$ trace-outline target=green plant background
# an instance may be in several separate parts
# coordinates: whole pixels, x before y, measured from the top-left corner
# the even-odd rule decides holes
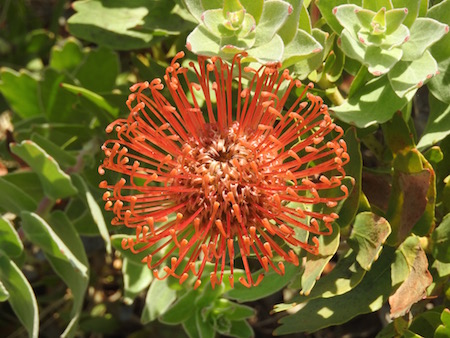
[[[1,0],[0,11],[0,335],[7,337],[170,337],[269,337],[273,334],[299,337],[340,336],[347,334],[353,337],[450,337],[449,285],[450,265],[450,66],[450,0],[240,0],[129,0],[53,0],[49,1]],[[112,215],[104,211],[97,167],[102,160],[101,145],[106,138],[105,127],[116,118],[127,114],[125,103],[131,84],[162,76],[172,57],[181,49],[187,53],[184,62],[197,59],[195,54],[218,55],[229,60],[237,52],[248,52],[244,62],[280,62],[302,81],[314,83],[313,93],[324,97],[337,124],[343,127],[351,161],[346,167],[350,196],[338,206],[339,214],[332,236],[322,238],[318,256],[301,253],[304,263],[300,269],[287,264],[284,277],[270,272],[259,286],[247,290],[241,285],[212,288],[207,282],[198,290],[174,280],[156,281],[139,256],[122,250],[120,242],[131,234],[110,225]]]

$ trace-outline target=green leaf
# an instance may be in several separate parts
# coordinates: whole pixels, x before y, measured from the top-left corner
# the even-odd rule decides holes
[[[50,67],[56,70],[62,71],[66,71],[72,73],[80,65],[83,60],[85,56],[82,50],[82,45],[78,40],[73,37],[69,37],[57,45],[53,46],[50,56]]]
[[[450,34],[446,34],[444,37],[431,46],[430,51],[438,63],[438,66],[440,74],[431,79],[428,86],[435,97],[444,102],[450,105],[450,90],[448,84],[448,78],[450,75]],[[447,31],[450,24],[450,16],[446,14],[450,12],[450,1],[443,1],[434,6],[428,11],[427,16],[443,23],[447,25]]]
[[[333,231],[331,235],[319,237],[319,252],[316,256],[307,252],[306,258],[306,262],[304,266],[304,271],[301,277],[301,286],[302,288],[301,293],[309,296],[309,294],[325,268],[338,249],[340,238],[340,229],[336,222],[332,223]]]
[[[443,324],[438,327],[435,332],[434,337],[435,338],[446,338],[450,336],[450,310],[446,308],[442,313],[440,318]]]
[[[303,2],[300,13],[299,22],[298,28],[310,34],[312,34],[311,20],[310,17],[308,10],[305,6],[305,3]]]
[[[41,115],[43,110],[38,95],[38,79],[28,72],[24,70],[17,72],[8,68],[0,68],[0,91],[12,109],[17,115],[23,119]]]
[[[155,279],[150,286],[146,297],[144,306],[141,317],[141,321],[143,324],[147,324],[165,313],[176,299],[176,291],[168,286],[168,279],[162,280]]]
[[[392,87],[399,97],[403,97],[410,91],[421,86],[429,79],[437,73],[438,69],[437,63],[428,51],[424,51],[426,52],[419,58],[413,61],[408,62],[406,61],[399,61],[388,74],[388,77]]]
[[[384,243],[391,232],[390,226],[386,219],[370,212],[365,212],[357,214],[352,232],[348,240],[349,245],[357,254],[356,259],[364,270],[370,270],[372,263],[377,260],[382,248],[382,244]]]
[[[56,71],[50,67],[44,70],[44,78],[39,84],[39,92],[42,103],[43,109],[48,120],[52,122],[67,121],[73,113],[73,108],[76,102],[77,98],[72,95],[65,90],[61,88],[61,83],[66,82],[73,82],[66,74]]]
[[[315,40],[311,35],[306,32],[302,30],[298,29],[297,34],[291,42],[285,46],[282,63],[283,67],[288,67],[302,60],[306,59],[315,55],[322,52],[323,48],[318,41]]]
[[[37,204],[41,201],[44,196],[43,190],[37,174],[31,171],[15,171],[8,174],[0,178],[0,189],[4,181],[13,185],[11,189],[14,190],[18,188],[23,191],[14,198],[14,202],[21,201],[19,200],[23,198],[28,199],[30,198],[35,201],[26,208],[24,203],[21,208],[15,209],[14,210],[19,210],[19,214],[21,210],[24,210],[33,211],[37,208]],[[2,203],[0,197],[0,205],[5,206],[5,210],[12,210],[8,208]],[[13,196],[15,194],[10,194]]]
[[[407,61],[413,61],[416,59],[420,58],[427,49],[436,42],[440,40],[448,31],[448,26],[430,18],[417,18],[410,29],[410,39],[406,43],[402,45],[403,55],[402,60]]]
[[[52,263],[58,262],[58,265],[55,269],[69,286],[78,284],[81,279],[85,280],[88,276],[88,267],[86,266],[87,260],[85,256],[79,254],[79,245],[77,251],[71,250],[74,246],[70,241],[80,240],[74,229],[67,225],[71,224],[66,220],[64,225],[65,229],[59,229],[59,232],[64,234],[64,238],[68,243],[64,242],[46,221],[36,214],[25,211],[21,213],[22,225],[25,233],[30,240],[41,248]],[[77,280],[73,285],[73,280],[70,279],[76,276]]]
[[[199,334],[198,338],[214,338],[215,336],[215,330],[212,324],[209,320],[204,320],[203,317],[200,312],[197,311],[195,314],[195,320],[197,328]]]
[[[400,286],[393,295],[389,297],[389,302],[391,309],[390,313],[392,318],[396,318],[405,315],[410,309],[413,304],[423,299],[426,295],[426,290],[432,281],[432,277],[428,270],[428,261],[425,253],[421,247],[419,238],[415,236],[409,236],[398,249],[404,257],[404,262],[407,266],[409,271],[408,277],[406,279]]]
[[[300,60],[293,65],[294,71],[300,79],[306,78],[308,74],[319,68],[322,64],[324,58],[325,52],[324,48],[322,51],[306,59]],[[319,29],[314,28],[312,31],[312,36],[321,46],[325,46],[327,43],[327,39],[329,38],[329,34]]]
[[[378,76],[389,72],[394,66],[402,57],[402,50],[398,48],[394,48],[387,50],[380,48],[376,46],[369,46],[366,51],[363,63],[367,66],[370,73],[376,76]]]
[[[439,226],[435,229],[431,235],[431,240],[432,240],[431,244],[432,252],[433,256],[438,260],[446,263],[450,263],[450,214],[447,214],[443,219]]]
[[[103,214],[98,204],[81,176],[76,174],[72,175],[73,181],[80,193],[80,196],[88,207],[93,219],[97,226],[100,234],[104,241],[105,241],[107,253],[111,253],[111,241],[108,229],[104,219]]]
[[[78,192],[71,182],[70,176],[63,172],[56,161],[51,157],[40,147],[32,141],[27,140],[17,144],[11,145],[11,151],[25,161],[38,175],[45,193],[53,199],[65,198],[73,195]]]
[[[369,9],[373,11],[377,11],[383,7],[385,7],[387,10],[392,9],[392,4],[391,0],[362,0],[362,6],[367,9]]]
[[[0,239],[1,237],[0,246],[0,251],[3,251],[7,256],[12,257],[18,257],[23,251],[23,245],[20,240],[19,236],[14,227],[8,220],[3,217],[0,217]]]
[[[417,17],[419,13],[419,9],[421,4],[421,0],[392,0],[392,3],[395,8],[407,8],[408,11],[406,17],[403,22],[407,27],[411,27],[412,23],[413,24]]]
[[[297,303],[306,302],[316,298],[328,298],[338,296],[346,293],[350,291],[358,285],[366,274],[366,270],[363,269],[356,260],[356,254],[351,248],[337,263],[331,272],[319,279],[308,296],[299,295],[290,301]]]
[[[405,10],[406,7],[402,8],[397,8],[390,10],[386,12],[386,34],[389,35],[393,33],[399,28],[401,24],[405,24],[403,23],[408,14],[412,14],[414,13],[410,13],[408,9]],[[410,1],[408,2],[412,3],[415,1]],[[408,37],[409,35],[409,29],[408,31]],[[396,6],[399,7],[403,7],[401,6]]]
[[[226,334],[232,337],[243,338],[248,338],[253,337],[255,336],[252,328],[248,322],[244,320],[241,320],[237,321],[232,321],[230,331]]]
[[[107,112],[113,117],[116,117],[118,114],[119,108],[113,107],[101,96],[85,88],[80,87],[76,86],[66,83],[62,83],[61,86],[68,91],[74,94],[84,97],[98,107],[103,109]]]
[[[38,307],[35,295],[31,286],[26,278],[16,264],[7,257],[0,253],[0,281],[10,295],[8,300],[14,312],[27,330],[29,337],[37,338],[39,333],[39,320]]]
[[[132,261],[128,260],[127,258],[123,258],[123,262],[122,269],[124,285],[124,302],[127,304],[131,304],[139,293],[148,287],[153,279],[152,271],[148,267],[148,266],[141,263],[137,264]]]
[[[72,319],[60,337],[73,337],[76,332],[88,284],[88,278],[80,276],[76,268],[66,262],[61,262],[59,258],[52,258],[50,254],[45,254],[51,263],[55,270],[61,277],[71,290],[73,297],[73,304],[71,313]],[[88,268],[89,264],[84,248],[83,244],[73,225],[63,211],[55,211],[50,216],[49,224],[54,232],[64,244],[65,243],[74,256],[78,258],[83,265]]]
[[[186,41],[186,45],[189,50],[194,53],[200,55],[204,55],[208,56],[219,55],[220,51],[219,38],[211,34],[203,25],[199,25],[189,34]]]
[[[340,4],[341,5],[347,5],[349,0],[338,0],[332,1],[320,0],[316,2],[317,6],[328,24],[335,32],[339,34],[342,30],[342,26],[336,17],[334,8],[341,8]],[[352,11],[354,12],[355,7]]]
[[[118,55],[110,49],[103,47],[97,48],[99,49],[90,50],[83,62],[79,66],[75,72],[75,76],[79,81],[82,87],[93,92],[105,92],[110,91],[114,88],[116,79],[119,73],[119,62]]]
[[[386,248],[381,255],[379,260],[374,263],[372,269],[368,272],[360,283],[352,290],[342,295],[330,298],[322,298],[314,299],[310,301],[296,313],[280,319],[281,326],[274,331],[274,335],[280,335],[299,332],[313,332],[325,327],[333,325],[338,325],[346,322],[358,315],[373,312],[380,309],[389,296],[391,289],[390,263],[394,257],[394,251],[390,248]]]
[[[182,296],[174,303],[171,306],[160,318],[160,321],[165,324],[174,325],[180,324],[187,321],[190,318],[194,316],[194,311],[187,311],[187,309],[192,308],[193,304],[195,304],[196,299],[199,295],[199,291],[191,289]]]
[[[201,336],[197,327],[196,321],[196,317],[195,312],[193,312],[191,317],[190,317],[182,323],[183,328],[188,336],[190,337],[188,338],[197,338]]]
[[[294,38],[296,36],[299,25],[299,20],[300,16],[303,6],[303,0],[284,0],[292,6],[291,11],[287,19],[284,23],[282,27],[278,30],[278,34],[283,40],[284,44],[289,44]]]
[[[4,178],[0,176],[0,191],[7,191],[9,194],[0,194],[0,204],[1,208],[5,210],[13,213],[19,215],[22,210],[26,210],[33,211],[37,208],[37,203],[27,194],[21,189],[15,185],[9,182]]]
[[[272,62],[281,61],[284,50],[283,40],[276,34],[271,41],[257,47],[252,48],[247,51],[249,55],[245,58],[243,58],[243,62],[253,61],[257,61],[264,64],[265,63]]]
[[[4,301],[8,300],[9,296],[9,294],[4,285],[0,281],[0,302],[4,302]]]
[[[256,33],[256,40],[255,45],[260,46],[269,42],[273,39],[280,28],[281,28],[288,18],[290,5],[286,2],[273,0],[269,0],[264,2],[263,10],[259,21],[255,31]]]
[[[99,1],[99,0],[76,1],[72,8],[77,12],[68,19],[68,28],[71,34],[82,39],[115,49],[122,50],[127,50],[148,47],[149,42],[153,39],[153,35],[148,32],[143,32],[133,28],[144,24],[144,19],[150,12],[149,8],[153,2],[138,1],[134,1],[126,5],[120,0]]]
[[[239,302],[243,302],[254,301],[268,296],[282,289],[293,277],[301,268],[292,264],[285,264],[285,274],[282,276],[271,270],[269,272],[265,273],[265,277],[257,287],[248,288],[239,283],[235,284],[234,288],[227,292],[226,295],[229,298],[238,300]],[[262,270],[255,273],[257,277],[262,271]]]
[[[264,4],[264,0],[240,0],[241,3],[245,9],[248,14],[252,15],[258,25],[259,21],[262,13]]]
[[[353,178],[353,187],[350,191],[349,195],[343,204],[339,212],[339,218],[337,222],[341,227],[345,227],[351,223],[355,217],[358,209],[361,192],[362,168],[362,157],[360,147],[360,143],[357,137],[356,130],[355,128],[349,128],[344,135],[344,139],[347,145],[347,151],[351,160],[345,167],[346,175]]]
[[[383,123],[391,119],[394,113],[405,106],[407,102],[407,98],[400,98],[396,95],[391,86],[387,77],[383,76],[371,80],[364,86],[355,92],[353,96],[347,100],[340,106],[332,108],[338,118],[343,121],[361,128],[365,128],[376,123]]]
[[[32,133],[31,140],[44,150],[50,156],[54,158],[57,163],[67,168],[76,164],[76,158],[67,152],[63,150],[57,145],[46,138],[36,133]]]

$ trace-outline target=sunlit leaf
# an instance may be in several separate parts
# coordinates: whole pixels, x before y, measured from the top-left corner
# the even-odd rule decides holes
[[[0,246],[0,251],[3,251],[7,256],[12,257],[17,257],[22,253],[23,249],[23,245],[14,227],[8,220],[3,217],[0,217],[0,239],[1,237]]]

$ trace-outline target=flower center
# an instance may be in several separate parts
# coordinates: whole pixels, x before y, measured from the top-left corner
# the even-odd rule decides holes
[[[178,158],[177,175],[170,184],[193,188],[197,191],[187,194],[180,195],[178,203],[186,203],[185,209],[188,214],[193,214],[200,208],[204,209],[199,218],[205,226],[211,221],[218,219],[225,223],[230,222],[232,232],[235,225],[240,224],[246,224],[255,218],[258,209],[250,207],[254,203],[264,207],[269,197],[262,193],[260,187],[269,184],[281,184],[281,179],[275,178],[268,179],[265,174],[269,172],[264,165],[275,158],[276,153],[270,152],[259,153],[255,150],[262,140],[250,138],[239,130],[239,125],[236,121],[232,127],[224,131],[218,129],[217,125],[208,124],[205,132],[199,140],[192,139],[182,147],[183,155]]]

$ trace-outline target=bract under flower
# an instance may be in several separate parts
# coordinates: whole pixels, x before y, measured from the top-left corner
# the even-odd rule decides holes
[[[264,278],[262,273],[254,280],[251,273],[250,261],[258,263],[265,271],[272,269],[284,275],[284,262],[300,264],[294,248],[300,248],[315,254],[319,251],[317,236],[331,233],[333,221],[338,218],[338,214],[315,212],[309,205],[324,204],[331,209],[349,193],[342,183],[345,173],[342,166],[349,160],[341,128],[333,123],[322,99],[306,92],[312,85],[302,86],[301,82],[292,78],[286,70],[279,74],[279,64],[262,66],[258,69],[241,66],[239,54],[230,65],[215,57],[211,58],[199,57],[198,65],[190,64],[198,79],[197,83],[191,82],[187,75],[188,69],[180,66],[178,61],[184,54],[179,52],[167,69],[164,79],[172,100],[168,100],[160,93],[164,87],[160,79],[133,85],[127,103],[131,114],[125,119],[119,119],[107,127],[107,133],[115,131],[116,137],[105,142],[103,148],[106,157],[98,170],[103,175],[106,169],[123,175],[117,183],[102,181],[100,187],[107,189],[103,197],[106,202],[105,209],[115,212],[114,225],[123,225],[136,230],[136,236],[123,241],[122,246],[135,252],[149,252],[144,260],[153,271],[156,278],[177,277],[182,284],[191,275],[195,276],[194,287],[199,287],[206,263],[211,262],[214,267],[210,277],[212,286],[222,283],[225,269],[231,269],[229,283],[234,284],[233,270],[237,260],[247,274],[238,280],[247,287],[258,284]],[[302,93],[293,104],[286,103],[293,88],[302,88]],[[299,230],[308,231],[312,237],[306,242],[299,240],[297,234]],[[205,98],[205,111],[197,104],[195,90]],[[339,190],[341,194],[328,194],[333,189]]]

